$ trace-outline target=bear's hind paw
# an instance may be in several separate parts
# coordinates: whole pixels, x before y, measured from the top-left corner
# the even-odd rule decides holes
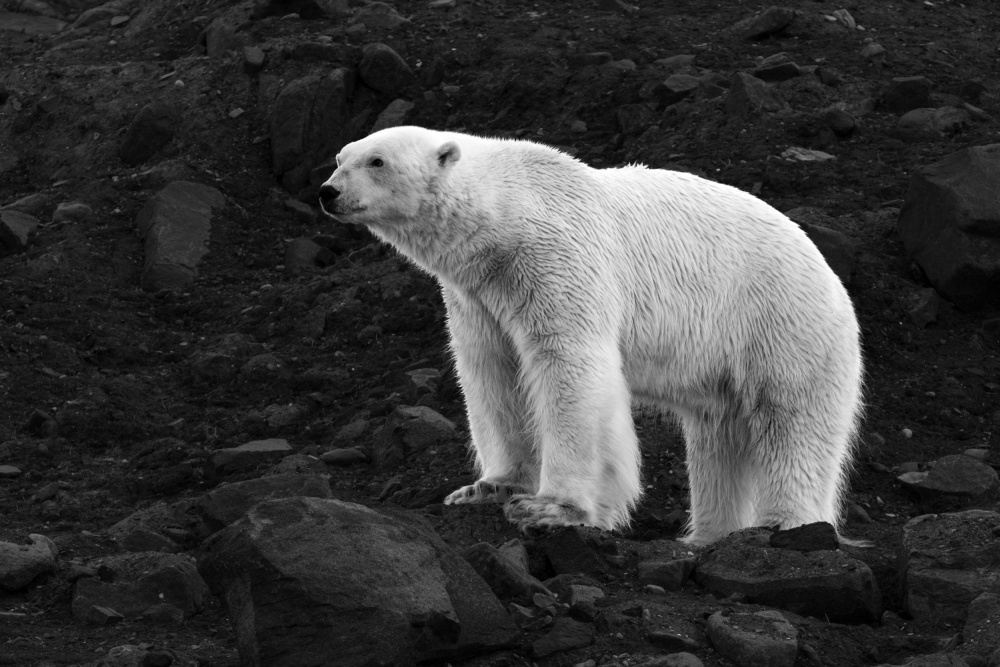
[[[517,489],[511,485],[483,480],[479,480],[473,484],[461,487],[447,496],[444,500],[444,504],[448,505],[455,504],[475,504],[492,502],[503,503],[513,496]]]
[[[554,526],[593,525],[588,519],[587,512],[573,503],[559,500],[553,497],[543,496],[518,495],[511,498],[504,508],[505,514],[509,521],[518,525],[523,532],[531,528],[542,528]]]

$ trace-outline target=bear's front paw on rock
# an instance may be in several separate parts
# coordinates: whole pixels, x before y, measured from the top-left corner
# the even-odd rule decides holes
[[[591,523],[588,519],[587,512],[574,503],[548,496],[515,495],[505,506],[504,511],[506,516],[511,522],[516,523],[523,531],[535,527],[541,528],[555,526],[571,526]]]
[[[494,502],[499,503],[505,503],[520,489],[512,485],[488,480],[479,480],[473,484],[462,487],[448,495],[443,502],[447,505],[456,504],[473,504]]]

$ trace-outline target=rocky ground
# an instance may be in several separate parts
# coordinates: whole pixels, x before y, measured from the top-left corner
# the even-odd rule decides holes
[[[897,225],[913,173],[961,149],[996,143],[1000,126],[1000,7],[991,0],[788,2],[781,11],[733,0],[662,2],[398,0],[389,7],[352,1],[3,0],[0,4],[0,593],[0,665],[238,665],[237,638],[221,601],[204,588],[206,537],[231,523],[257,499],[311,496],[407,510],[458,551],[486,542],[466,555],[505,603],[515,630],[487,657],[442,656],[492,665],[900,664],[919,655],[925,664],[996,665],[1000,634],[1000,515],[983,513],[906,522],[940,510],[997,510],[995,467],[1000,459],[1000,321],[988,290],[952,295],[908,255]],[[680,434],[667,418],[637,413],[648,491],[630,532],[608,536],[572,531],[519,538],[496,507],[446,508],[439,501],[470,476],[462,402],[446,353],[442,306],[434,283],[363,231],[338,226],[316,215],[316,191],[339,144],[398,122],[547,141],[600,168],[633,162],[693,172],[755,193],[808,228],[848,286],[863,324],[868,406],[851,487],[848,535],[873,542],[867,549],[802,551],[772,546],[765,534],[750,532],[709,553],[691,553],[673,540],[687,506]],[[805,558],[832,578],[810,578],[798,593],[775,597]],[[940,599],[943,581],[960,581],[961,595]],[[833,613],[835,589],[859,595]],[[764,584],[739,583],[741,570]]]

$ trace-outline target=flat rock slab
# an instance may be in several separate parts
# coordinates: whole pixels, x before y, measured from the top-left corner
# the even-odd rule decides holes
[[[980,595],[970,603],[963,631],[963,643],[960,648],[961,655],[975,655],[986,658],[995,651],[1000,650],[1000,593],[987,592]]]
[[[374,457],[379,467],[391,467],[401,464],[410,456],[431,447],[451,441],[457,433],[457,426],[441,414],[426,406],[410,406],[400,405],[389,416],[374,447]]]
[[[39,575],[50,573],[55,570],[58,551],[53,541],[43,535],[33,534],[29,536],[30,544],[24,545],[6,542],[0,542],[0,588],[9,591],[17,591],[26,587]]]
[[[851,558],[840,550],[806,552],[774,548],[769,545],[772,530],[764,528],[752,528],[732,534],[704,553],[695,569],[694,580],[714,594],[723,597],[736,593],[745,595],[748,602],[786,609],[801,614],[843,623],[869,623],[877,621],[881,614],[881,595],[872,572],[865,563]]]
[[[722,611],[714,613],[708,620],[706,631],[710,641],[718,653],[740,667],[793,667],[798,650],[797,631],[778,611],[766,610],[754,613],[727,613]]]
[[[951,455],[943,457],[937,461],[932,469],[926,472],[911,472],[900,475],[897,479],[906,487],[917,492],[925,501],[941,497],[950,497],[969,500],[995,496],[1000,489],[1000,478],[995,470],[987,464],[975,458],[964,455]]]
[[[211,451],[204,464],[206,479],[213,480],[228,473],[253,467],[265,463],[272,462],[292,453],[292,449],[287,440],[276,438],[254,441],[232,448],[227,448]]]
[[[1000,180],[1000,143],[965,149],[949,155],[936,163],[914,170],[898,221],[898,231],[907,251],[924,271],[933,286],[938,292],[961,308],[973,310],[1000,303],[1000,189],[996,185]]]
[[[0,12],[0,31],[7,31],[35,35],[49,35],[60,31],[66,26],[66,22],[58,19],[42,16],[8,12]]]
[[[485,582],[424,523],[405,513],[378,512],[358,505],[330,499],[292,498],[259,503],[246,516],[207,540],[198,566],[213,590],[223,598],[233,623],[242,664],[296,667],[330,664],[330,656],[337,656],[337,665],[404,664],[429,660],[453,660],[510,646],[518,630]]]
[[[1000,514],[983,510],[968,510],[961,512],[918,516],[905,525],[898,560],[904,607],[917,623],[925,627],[959,629],[965,623],[970,603],[983,593],[1000,591],[1000,541],[994,532],[1000,525]]]
[[[110,573],[111,582],[93,577],[85,577],[77,580],[74,588],[72,606],[74,617],[90,621],[107,616],[106,611],[99,610],[95,614],[94,607],[112,610],[128,619],[141,618],[146,611],[160,604],[169,604],[179,609],[186,618],[202,610],[208,590],[190,557],[185,555],[148,552],[123,554],[102,559],[99,564]]]
[[[164,289],[184,289],[194,281],[199,264],[207,252],[213,210],[225,206],[225,196],[215,188],[185,181],[173,181],[147,202],[136,218],[137,231],[144,244],[145,263],[140,282],[142,289],[155,292]]]
[[[484,542],[473,545],[462,552],[463,557],[484,580],[499,599],[503,601],[515,601],[528,605],[536,593],[553,595],[541,582],[515,563],[505,557],[492,545]]]
[[[551,630],[542,637],[532,643],[532,653],[535,658],[541,658],[556,652],[589,646],[593,640],[594,634],[594,626],[565,617],[556,620]]]

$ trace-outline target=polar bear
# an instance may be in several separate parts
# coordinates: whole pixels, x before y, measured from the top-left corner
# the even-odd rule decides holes
[[[837,525],[862,402],[862,364],[857,320],[847,291],[805,234],[780,212],[741,190],[685,173],[634,166],[597,170],[554,148],[522,140],[490,138],[411,127],[393,127],[345,146],[337,157],[337,169],[319,190],[322,209],[339,220],[362,224],[439,280],[446,306],[451,344],[465,401],[479,480],[448,495],[446,504],[504,502],[506,516],[523,528],[583,524],[605,529],[624,527],[641,495],[640,450],[631,415],[633,401],[676,413],[682,423],[690,484],[688,543],[703,546],[746,526],[790,527],[821,520]]]

